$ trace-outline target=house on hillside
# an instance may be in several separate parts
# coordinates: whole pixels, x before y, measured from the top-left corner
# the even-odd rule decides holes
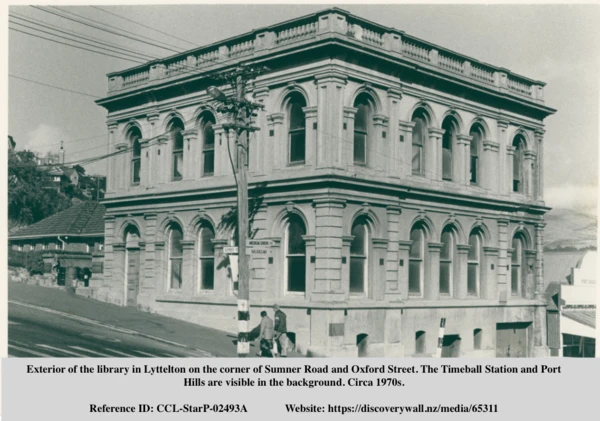
[[[9,250],[21,251],[44,250],[57,250],[92,253],[103,250],[104,244],[104,219],[105,207],[97,201],[87,201],[76,205],[36,223],[20,229],[8,236]]]
[[[253,198],[252,233],[269,246],[265,253],[252,255],[250,290],[251,320],[259,320],[259,311],[276,303],[288,314],[288,328],[301,352],[327,356],[357,356],[359,347],[368,356],[435,356],[441,317],[446,319],[443,356],[532,357],[548,355],[543,260],[544,213],[543,176],[544,119],[556,111],[544,104],[545,83],[478,60],[334,8],[253,31],[223,41],[108,75],[108,94],[96,102],[107,110],[109,148],[105,227],[105,271],[97,296],[112,303],[146,308],[159,313],[217,327],[235,329],[237,310],[236,285],[230,277],[224,247],[235,243],[235,229],[226,221],[236,203],[236,187],[228,151],[236,148],[218,104],[207,92],[215,72],[242,64],[266,66],[268,70],[249,85],[248,98],[263,105],[253,122],[261,130],[251,133],[248,163],[250,194]]]

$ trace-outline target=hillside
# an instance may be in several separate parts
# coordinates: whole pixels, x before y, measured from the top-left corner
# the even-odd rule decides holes
[[[595,248],[597,245],[597,217],[576,210],[556,208],[545,215],[546,226],[544,232],[544,237],[545,249],[549,250],[564,249],[578,249]]]

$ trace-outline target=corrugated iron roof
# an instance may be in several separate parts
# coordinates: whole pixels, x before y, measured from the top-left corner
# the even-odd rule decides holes
[[[561,315],[582,324],[595,329],[596,323],[596,310],[584,310],[582,311],[562,311]]]
[[[567,252],[560,252],[544,251],[544,281],[546,286],[548,286],[552,283],[565,284],[572,284],[572,280],[570,278],[572,268],[576,267],[579,262],[588,251],[583,251]]]
[[[18,230],[8,237],[11,239],[16,239],[26,237],[32,237],[66,235],[104,235],[104,220],[105,206],[95,201],[87,201],[76,205],[36,223]]]

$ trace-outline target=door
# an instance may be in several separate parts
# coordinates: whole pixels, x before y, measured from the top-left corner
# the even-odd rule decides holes
[[[461,340],[459,335],[444,335],[442,345],[442,349],[441,358],[456,358],[460,357],[460,346]]]
[[[496,330],[496,357],[505,358],[523,358],[527,357],[527,330],[531,324],[530,322],[528,323],[498,323]]]
[[[139,290],[139,249],[126,249],[126,278],[127,298],[126,302],[127,306],[137,307],[137,297]]]

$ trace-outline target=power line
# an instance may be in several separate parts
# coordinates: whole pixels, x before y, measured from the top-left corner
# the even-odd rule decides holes
[[[130,19],[118,14],[111,12],[108,11],[102,8],[94,6],[89,6],[92,8],[99,10],[103,12],[120,18],[125,20],[139,25],[148,29],[150,29],[162,34],[165,35],[169,36],[173,38],[190,44],[194,46],[194,47],[198,47],[198,45],[197,44],[186,40],[165,32],[163,32],[157,29],[146,25],[136,21]]]
[[[69,92],[94,98],[103,98],[98,96],[97,96],[86,93],[81,92],[68,89],[40,82],[10,74],[9,73],[9,77],[10,77],[22,80],[44,86],[49,87],[63,91]]]

